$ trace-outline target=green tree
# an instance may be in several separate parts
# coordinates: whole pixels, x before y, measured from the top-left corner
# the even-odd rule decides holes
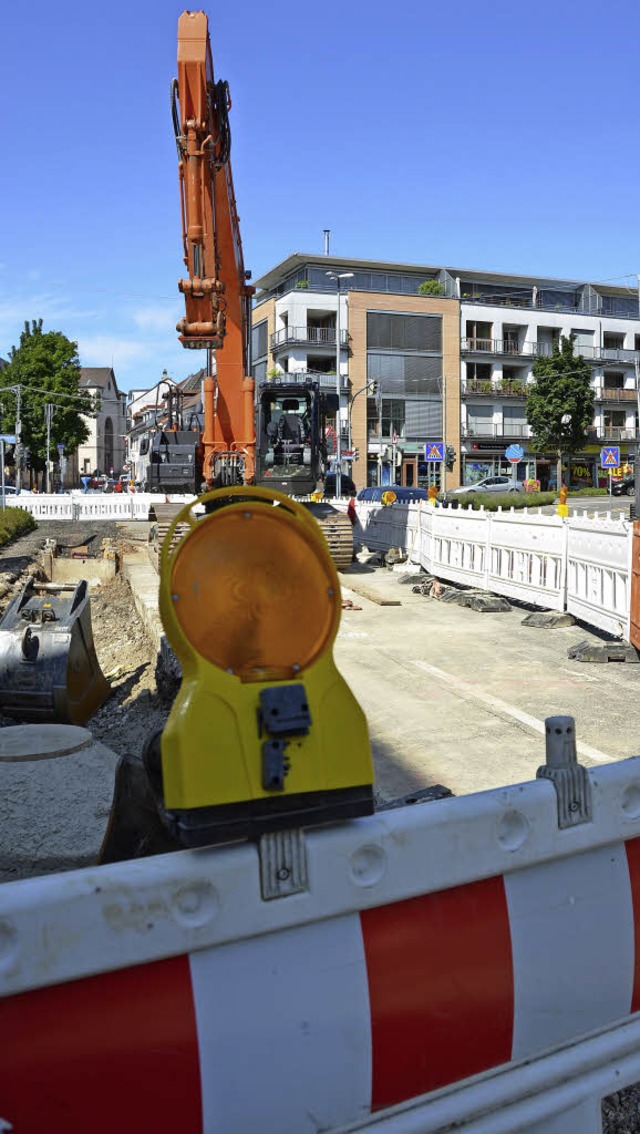
[[[534,384],[530,387],[527,402],[527,419],[532,431],[534,444],[538,451],[555,452],[557,463],[557,487],[562,484],[562,457],[582,450],[586,443],[586,431],[593,424],[594,404],[594,392],[591,382],[591,368],[585,359],[574,351],[574,336],[562,337],[550,356],[537,358],[533,367]]]
[[[90,434],[82,415],[92,415],[96,409],[93,399],[79,389],[80,371],[77,344],[58,331],[44,332],[40,320],[25,323],[18,347],[11,347],[8,366],[0,374],[0,403],[2,407],[2,427],[5,432],[16,432],[17,397],[15,391],[6,387],[20,387],[21,444],[29,449],[31,468],[39,472],[45,468],[46,454],[46,422],[45,405],[50,402],[54,407],[51,423],[51,452],[55,455],[57,443],[63,444],[67,454],[73,453]]]

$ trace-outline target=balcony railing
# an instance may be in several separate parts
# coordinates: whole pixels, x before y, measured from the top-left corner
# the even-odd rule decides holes
[[[640,357],[640,352],[619,348],[594,347],[595,357],[602,359],[604,361],[610,361],[628,363],[634,363],[636,359]]]
[[[274,351],[290,344],[305,344],[317,347],[332,347],[335,351],[336,341],[336,329],[332,328],[305,326],[307,327],[286,327],[274,332],[270,336],[270,351]],[[341,329],[340,338],[341,347],[347,347],[349,340],[348,332]]]
[[[462,338],[461,348],[463,352],[472,353],[480,352],[485,353],[515,355],[530,355],[534,352],[530,348],[537,344],[525,343],[520,344],[511,340],[503,340],[478,337]]]
[[[462,395],[489,397],[494,399],[505,397],[527,397],[529,390],[527,383],[502,379],[495,385],[489,380],[474,380],[462,382]]]
[[[635,441],[638,435],[638,431],[634,428],[629,429],[624,427],[602,426],[597,425],[595,430],[598,441]]]
[[[471,426],[466,424],[462,424],[461,431],[463,436],[469,438],[528,438],[530,435],[528,424],[511,424],[506,422],[501,424],[487,423],[483,423]]]
[[[637,398],[636,389],[612,388],[601,387],[596,390],[596,401],[621,402],[636,402]]]
[[[551,343],[525,341],[519,344],[510,340],[477,337],[469,337],[461,339],[461,349],[463,353],[478,353],[498,355],[513,355],[525,357],[551,357],[556,345]],[[594,345],[575,345],[575,352],[588,360],[632,364],[640,357],[640,351]]]
[[[336,390],[336,374],[323,372],[303,370],[305,371],[297,371],[279,372],[270,375],[268,380],[271,380],[279,384],[288,383],[295,384],[317,382],[321,389]],[[343,393],[348,392],[349,381],[347,375],[341,374],[341,388]]]

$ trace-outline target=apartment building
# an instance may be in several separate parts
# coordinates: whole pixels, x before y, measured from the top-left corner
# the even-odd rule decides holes
[[[592,366],[596,403],[594,421],[583,453],[574,455],[565,470],[568,484],[597,484],[599,477],[598,459],[602,444],[620,444],[622,464],[634,458],[638,427],[637,373],[640,356],[640,320],[637,289],[585,282],[489,273],[445,267],[397,264],[294,253],[260,278],[253,316],[252,369],[257,382],[288,373],[307,374],[336,391],[338,356],[335,327],[340,326],[339,366],[342,395],[342,440],[351,458],[352,474],[357,484],[392,483],[452,486],[512,470],[505,456],[506,447],[518,442],[525,453],[516,475],[537,478],[546,486],[555,474],[555,455],[534,452],[526,419],[526,400],[536,357],[551,353],[561,335],[575,335],[576,349]],[[450,473],[425,461],[425,444],[442,439],[455,450],[456,458]]]

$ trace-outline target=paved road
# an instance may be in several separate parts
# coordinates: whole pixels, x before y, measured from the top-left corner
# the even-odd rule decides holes
[[[551,631],[522,626],[527,611],[519,606],[504,614],[483,614],[416,595],[393,574],[381,568],[366,574],[362,568],[342,576],[344,595],[363,608],[344,612],[336,648],[336,661],[367,714],[371,732],[379,791],[388,798],[439,782],[460,794],[532,779],[544,758],[543,720],[551,714],[575,715],[582,762],[591,765],[637,754],[640,750],[638,731],[640,696],[640,666],[623,663],[600,665],[569,662],[566,651],[584,639],[601,640],[580,625]],[[401,607],[379,606],[356,593],[363,586],[388,598],[401,598]]]

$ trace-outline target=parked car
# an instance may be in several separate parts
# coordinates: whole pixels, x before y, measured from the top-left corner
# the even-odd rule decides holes
[[[343,473],[341,475],[341,496],[356,496],[357,490],[355,483],[350,476]],[[336,477],[335,473],[328,473],[325,479],[323,490],[324,495],[328,497],[335,497],[336,493]]]
[[[630,496],[635,495],[635,475],[629,475],[619,480],[612,483],[612,496],[621,496],[625,495]]]
[[[395,485],[365,487],[358,494],[358,499],[367,502],[381,502],[383,493],[389,491],[393,491],[399,503],[408,503],[429,499],[427,489],[416,487],[407,487]]]
[[[491,493],[496,492],[500,493],[523,492],[524,488],[522,481],[515,481],[510,477],[506,475],[497,475],[499,476],[487,477],[471,484],[461,486],[446,494],[455,496],[470,493]]]

